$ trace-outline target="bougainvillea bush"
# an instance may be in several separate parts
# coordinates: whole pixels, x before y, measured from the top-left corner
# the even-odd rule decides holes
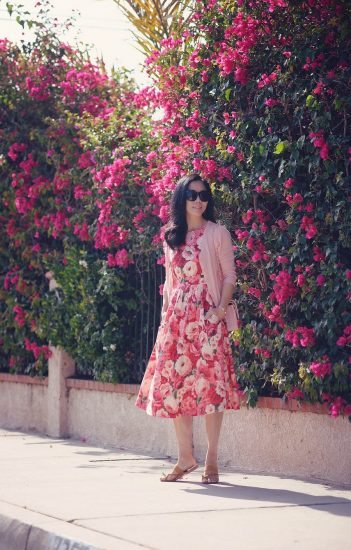
[[[148,60],[149,72],[159,90],[158,101],[165,114],[160,124],[163,150],[149,159],[150,187],[158,197],[158,216],[166,220],[168,195],[177,176],[190,169],[198,171],[213,184],[218,206],[218,217],[230,224],[234,240],[238,278],[237,298],[242,322],[240,333],[234,333],[233,338],[238,378],[250,404],[255,404],[258,395],[272,395],[329,403],[332,416],[351,413],[351,285],[350,96],[351,9],[349,2],[337,0],[238,0],[206,1],[198,0],[187,31],[164,42],[162,52],[155,52]]]
[[[48,344],[60,345],[75,358],[78,370],[104,380],[138,380],[141,372],[134,372],[134,355],[143,332],[147,331],[145,318],[138,327],[140,334],[135,332],[135,315],[145,297],[136,284],[138,271],[145,255],[157,262],[152,240],[158,224],[148,222],[152,208],[143,185],[148,149],[153,140],[146,100],[137,93],[133,82],[124,70],[107,75],[103,66],[94,64],[87,53],[60,42],[50,24],[38,26],[34,41],[20,47],[5,40],[0,40],[0,118],[1,122],[0,163],[0,368],[14,372],[45,374],[50,353]],[[53,277],[57,287],[49,292],[49,281]],[[46,17],[45,9],[41,8],[44,21]]]
[[[92,367],[95,378],[136,381],[142,377],[132,369],[137,344],[159,307],[159,297],[134,334],[135,320],[145,296],[144,288],[154,285],[150,278],[137,292],[135,273],[147,271],[156,263],[160,248],[160,227],[168,218],[169,195],[179,176],[193,169],[210,181],[216,197],[218,218],[232,230],[238,275],[237,300],[241,316],[241,329],[231,334],[238,378],[249,405],[255,405],[258,395],[271,395],[329,404],[331,415],[351,414],[350,373],[351,369],[350,104],[350,6],[346,0],[237,0],[197,0],[186,31],[163,41],[161,50],[153,53],[146,62],[155,85],[137,93],[129,80],[117,75],[111,76],[84,55],[43,32],[34,45],[22,49],[1,41],[1,178],[0,183],[1,327],[2,367],[39,372],[45,370],[48,340],[69,350],[83,370]],[[51,293],[46,289],[52,273],[59,286]],[[158,115],[149,120],[153,107]]]

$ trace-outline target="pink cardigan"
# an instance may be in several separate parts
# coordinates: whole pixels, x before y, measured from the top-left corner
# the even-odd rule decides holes
[[[198,245],[200,249],[199,259],[204,277],[215,306],[217,306],[220,302],[222,287],[224,283],[236,284],[236,277],[233,248],[231,236],[229,232],[224,226],[208,220],[205,227],[203,234],[198,241]],[[167,296],[170,297],[172,289],[176,287],[177,281],[175,281],[170,268],[174,251],[164,242],[165,259],[166,279],[164,285],[164,295],[167,291]],[[228,306],[226,315],[226,319],[228,331],[236,330],[239,326],[237,306],[233,300]]]

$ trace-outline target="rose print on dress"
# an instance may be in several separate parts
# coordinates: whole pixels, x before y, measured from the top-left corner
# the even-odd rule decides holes
[[[136,400],[136,405],[151,415],[160,417],[173,418],[180,415],[198,416],[231,409],[239,409],[239,396],[227,328],[225,321],[214,318],[205,321],[206,312],[214,306],[202,273],[199,258],[199,243],[203,234],[203,227],[187,234],[186,243],[172,252],[171,268],[177,283],[169,300],[169,306],[158,332],[157,338]]]

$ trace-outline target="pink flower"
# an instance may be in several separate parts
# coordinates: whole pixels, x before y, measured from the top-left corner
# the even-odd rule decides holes
[[[263,311],[264,316],[270,321],[272,322],[276,322],[278,324],[282,327],[284,327],[285,323],[281,314],[281,309],[279,305],[275,305],[271,310],[266,310],[264,304],[260,302],[259,306]]]
[[[93,155],[91,151],[87,151],[87,152],[81,154],[78,160],[78,164],[79,168],[83,169],[88,168],[95,165],[95,161],[93,157]]]
[[[126,249],[122,249],[115,253],[115,255],[111,254],[108,254],[108,260],[107,262],[109,267],[113,267],[115,266],[123,268],[127,268],[133,261],[128,257],[128,253]]]
[[[294,185],[295,181],[293,178],[288,178],[283,184],[286,189],[290,189]]]
[[[20,327],[23,327],[25,324],[26,318],[26,314],[24,310],[18,305],[17,305],[13,307],[13,311],[15,314],[14,320],[16,324]]]
[[[323,160],[327,160],[329,157],[329,149],[327,144],[325,144],[321,147],[320,152],[320,156]]]
[[[254,352],[257,355],[261,355],[265,358],[269,358],[271,355],[270,351],[262,348],[256,348],[255,347]]]
[[[306,238],[309,239],[313,238],[317,233],[317,229],[314,223],[314,222],[313,218],[307,216],[303,216],[301,222],[300,226],[306,233]]]
[[[345,404],[345,400],[340,396],[337,396],[331,405],[329,410],[332,417],[338,417],[340,414]]]
[[[254,215],[254,214],[253,210],[249,210],[244,214],[242,216],[242,220],[244,224],[248,224],[252,219]]]
[[[275,283],[273,287],[274,296],[278,304],[282,304],[286,302],[289,298],[293,297],[298,293],[297,289],[293,283],[292,278],[289,272],[285,270],[281,270],[278,274],[275,279]]]
[[[324,261],[326,257],[325,255],[317,245],[313,246],[313,254],[314,252],[313,259],[316,261]]]
[[[312,132],[308,135],[316,148],[320,149],[320,156],[323,160],[327,160],[329,156],[329,149],[327,144],[325,140],[323,131],[319,131],[315,132]]]
[[[80,240],[85,241],[89,241],[91,238],[89,234],[89,228],[87,223],[86,222],[82,222],[84,223],[80,226],[79,224],[75,224],[73,231],[74,234],[79,236]]]
[[[322,400],[325,402],[331,402],[332,400],[332,398],[330,394],[326,392],[322,392],[321,395]]]
[[[261,290],[257,288],[253,287],[250,287],[247,292],[252,295],[259,299],[261,296]]]
[[[277,258],[277,262],[280,264],[285,264],[289,263],[289,261],[288,257],[284,256],[278,256]]]
[[[225,125],[229,125],[231,121],[229,113],[225,112],[223,113],[224,123]]]
[[[15,143],[11,145],[8,151],[8,156],[12,159],[10,160],[16,161],[20,152],[24,152],[27,148],[27,145],[23,143]]]
[[[276,80],[278,76],[277,72],[273,72],[269,75],[268,75],[265,73],[264,72],[261,76],[261,78],[258,83],[258,88],[260,89],[264,87],[265,86],[267,86],[272,83]]]
[[[287,224],[285,220],[280,219],[278,220],[277,220],[276,224],[279,228],[282,232],[283,231],[287,228]]]
[[[302,208],[307,212],[313,212],[314,210],[314,205],[311,203],[307,203],[304,207],[300,207]]]
[[[344,346],[351,345],[351,324],[349,325],[348,325],[344,328],[342,336],[339,337],[336,343],[339,346]]]
[[[319,286],[325,285],[324,284],[326,280],[325,276],[323,274],[319,274],[316,279],[318,287]]]
[[[327,375],[331,374],[332,370],[332,366],[330,362],[326,360],[318,362],[314,362],[310,364],[310,369],[311,371],[316,377],[323,378]]]
[[[315,95],[318,95],[322,93],[324,88],[324,84],[323,82],[319,82],[315,88],[314,88],[312,93]]]
[[[24,341],[25,345],[25,349],[32,352],[34,355],[35,359],[38,359],[42,353],[45,359],[49,359],[52,355],[52,351],[50,350],[49,346],[46,345],[40,346],[35,342],[31,342],[28,338],[25,338]]]
[[[288,329],[285,334],[285,339],[290,343],[291,343],[294,348],[301,346],[302,347],[309,347],[315,344],[315,336],[313,328],[308,328],[303,326],[299,326],[294,330]]]
[[[302,391],[298,388],[296,387],[292,387],[292,389],[285,393],[286,397],[289,399],[304,399],[304,395]]]
[[[234,231],[239,241],[241,241],[248,237],[249,236],[249,232],[245,230],[246,231],[243,231],[238,229]]]
[[[247,84],[247,83],[249,79],[248,72],[246,68],[242,68],[240,67],[236,69],[234,73],[234,77],[235,81],[236,81],[243,85]]]
[[[301,194],[299,193],[295,193],[294,195],[290,195],[290,194],[286,196],[286,202],[290,205],[288,206],[292,207],[302,202],[303,200],[303,198]]]
[[[276,99],[272,98],[269,98],[265,100],[264,104],[268,107],[272,107],[276,106],[280,104],[280,101]]]

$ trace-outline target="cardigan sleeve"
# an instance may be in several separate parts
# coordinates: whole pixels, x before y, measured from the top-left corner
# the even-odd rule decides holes
[[[231,235],[229,231],[223,226],[219,226],[220,228],[218,252],[218,256],[223,276],[223,283],[230,283],[235,286],[237,277],[236,276],[235,263],[234,258],[233,245]]]

